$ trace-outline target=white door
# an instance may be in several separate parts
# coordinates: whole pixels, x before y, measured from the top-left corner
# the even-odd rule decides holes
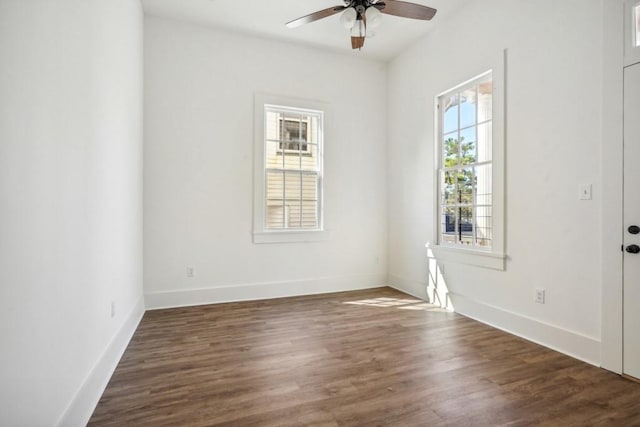
[[[624,242],[623,269],[624,285],[623,322],[623,373],[630,376],[640,379],[640,252],[640,206],[640,63],[624,68],[624,207],[623,211],[624,219]]]

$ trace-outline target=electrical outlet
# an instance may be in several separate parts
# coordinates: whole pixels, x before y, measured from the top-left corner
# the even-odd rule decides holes
[[[187,277],[195,277],[195,267],[193,266],[188,266],[186,272],[187,270]]]
[[[535,291],[535,302],[537,303],[544,304],[545,302],[545,290],[540,288],[536,288]]]
[[[116,305],[115,301],[111,301],[110,308],[110,312],[111,318],[114,318],[116,313]]]

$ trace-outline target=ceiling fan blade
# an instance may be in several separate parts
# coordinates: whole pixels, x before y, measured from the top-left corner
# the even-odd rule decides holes
[[[422,5],[396,0],[383,0],[384,4],[384,8],[379,2],[374,6],[377,8],[383,13],[401,17],[424,20],[431,20],[438,10]]]
[[[365,39],[365,37],[356,37],[352,36],[351,39],[351,43],[352,49],[360,49],[363,47]]]
[[[286,23],[287,28],[295,28],[300,26],[304,24],[310,23],[320,19],[328,17],[338,13],[342,11],[347,8],[344,6],[335,6],[329,8],[314,12],[314,13],[304,16]]]

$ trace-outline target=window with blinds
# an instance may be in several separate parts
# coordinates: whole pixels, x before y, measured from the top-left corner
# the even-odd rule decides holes
[[[321,228],[322,160],[322,111],[311,110],[266,104],[264,108],[264,168],[265,196],[264,225],[266,230],[315,230]]]
[[[438,97],[439,147],[439,226],[439,244],[447,246],[462,247],[472,249],[491,250],[493,237],[492,195],[492,104],[493,92],[492,73],[487,73],[468,83]]]

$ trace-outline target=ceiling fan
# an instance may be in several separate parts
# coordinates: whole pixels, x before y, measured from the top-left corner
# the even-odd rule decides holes
[[[436,9],[421,5],[397,0],[344,0],[344,4],[321,10],[291,21],[285,25],[289,28],[294,28],[342,12],[340,20],[344,27],[351,30],[351,43],[352,49],[361,49],[364,44],[364,40],[367,34],[367,26],[371,31],[381,24],[381,13],[402,17],[423,20],[431,20],[436,13]]]

